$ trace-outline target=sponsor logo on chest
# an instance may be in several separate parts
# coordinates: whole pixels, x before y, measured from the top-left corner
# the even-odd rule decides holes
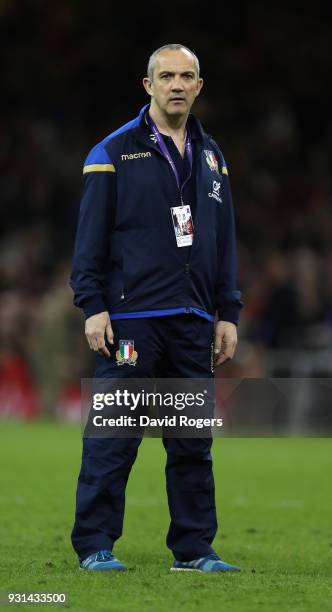
[[[221,183],[217,181],[213,181],[213,188],[212,192],[209,192],[208,195],[209,197],[213,198],[220,203],[222,203],[222,200],[220,196],[220,187]]]
[[[133,153],[125,154],[121,155],[121,159],[122,161],[133,160],[144,158],[148,158],[151,157],[151,152],[139,152],[137,153]]]

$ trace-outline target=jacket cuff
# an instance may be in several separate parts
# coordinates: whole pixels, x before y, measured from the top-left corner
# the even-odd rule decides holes
[[[101,312],[107,311],[105,303],[101,295],[96,295],[85,299],[82,303],[82,308],[84,312],[85,320],[92,316]]]
[[[225,305],[217,310],[218,316],[218,320],[226,321],[234,323],[236,325],[238,325],[241,307],[229,305]]]

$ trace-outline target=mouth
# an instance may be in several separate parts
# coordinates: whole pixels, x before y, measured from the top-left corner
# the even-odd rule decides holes
[[[175,98],[171,98],[170,101],[171,102],[177,103],[181,103],[185,102],[185,99],[181,97],[173,97]]]

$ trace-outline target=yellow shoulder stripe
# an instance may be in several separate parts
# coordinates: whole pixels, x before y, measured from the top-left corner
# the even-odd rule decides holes
[[[223,166],[222,169],[222,174],[228,175],[228,170],[226,166]]]
[[[113,164],[92,164],[84,166],[83,170],[83,174],[85,174],[89,172],[116,172],[115,168]]]

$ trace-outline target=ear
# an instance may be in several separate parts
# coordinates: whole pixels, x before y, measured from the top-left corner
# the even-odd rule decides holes
[[[196,95],[197,96],[198,96],[203,86],[203,84],[204,82],[202,78],[199,78],[197,82]]]
[[[146,78],[143,78],[143,85],[145,89],[148,94],[148,95],[152,96],[153,92],[152,82],[151,81],[148,77],[144,77]]]

